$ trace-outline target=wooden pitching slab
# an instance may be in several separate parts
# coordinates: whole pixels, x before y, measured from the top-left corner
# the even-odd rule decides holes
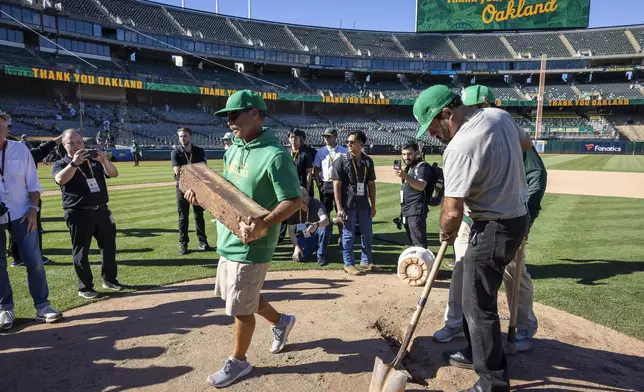
[[[180,173],[179,189],[184,193],[191,189],[195,193],[200,206],[210,212],[213,217],[223,224],[240,239],[242,238],[239,226],[240,220],[250,224],[251,218],[262,218],[268,215],[269,211],[258,204],[223,177],[209,168],[204,162],[181,166]],[[268,230],[266,228],[252,233],[244,242],[249,243],[265,236]]]

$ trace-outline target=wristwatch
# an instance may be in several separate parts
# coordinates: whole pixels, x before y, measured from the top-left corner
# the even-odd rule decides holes
[[[40,207],[39,207],[36,205],[30,205],[30,208],[36,210],[38,212],[40,211]]]
[[[75,161],[71,161],[69,165],[72,167],[79,167],[73,162]]]

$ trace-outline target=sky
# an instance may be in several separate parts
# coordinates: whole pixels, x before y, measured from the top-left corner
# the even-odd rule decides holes
[[[256,19],[324,27],[340,27],[340,18],[343,28],[353,28],[355,22],[356,29],[391,31],[415,31],[415,10],[416,0],[257,0],[252,0],[251,17]],[[632,24],[644,24],[644,0],[591,0],[590,27],[601,27]],[[219,0],[219,12],[223,14],[243,17],[247,16],[247,0]],[[215,0],[185,0],[187,8],[215,12]],[[180,6],[182,0],[153,0],[163,3]]]

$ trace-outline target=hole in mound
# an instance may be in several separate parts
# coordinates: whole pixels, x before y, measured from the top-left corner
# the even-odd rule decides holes
[[[374,327],[385,341],[388,345],[392,353],[391,358],[382,358],[386,363],[390,363],[397,354],[403,341],[406,325],[402,329],[399,324],[387,319],[383,317],[381,317],[375,322]],[[402,360],[400,365],[405,372],[409,374],[409,383],[425,386],[429,386],[427,382],[423,377],[419,375],[422,364],[415,363],[408,349]]]

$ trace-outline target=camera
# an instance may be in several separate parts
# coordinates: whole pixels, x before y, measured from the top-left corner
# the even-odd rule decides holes
[[[348,219],[348,217],[346,213],[344,213],[341,217],[344,222],[345,220],[345,223]],[[334,217],[332,220],[334,224],[337,224],[338,222],[338,217]]]
[[[403,226],[402,221],[400,217],[397,217],[393,219],[393,222],[396,226],[398,230],[402,230],[403,228]]]
[[[97,158],[100,151],[96,149],[89,149],[85,151],[88,153],[89,158],[94,159],[96,159]]]
[[[401,169],[401,161],[399,160],[394,160],[393,165],[394,169]]]
[[[2,216],[6,214],[9,210],[5,203],[4,202],[0,202],[0,216]]]

